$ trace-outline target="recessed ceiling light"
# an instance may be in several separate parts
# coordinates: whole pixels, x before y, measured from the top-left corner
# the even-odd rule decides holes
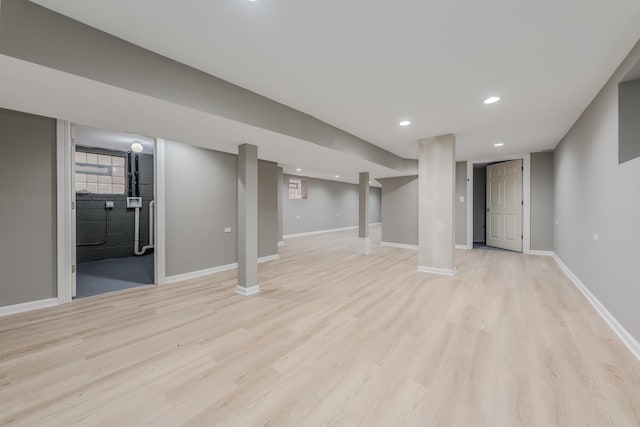
[[[499,147],[504,146],[504,143],[502,142],[497,142],[499,143],[495,143],[494,146],[495,147]]]
[[[496,96],[492,96],[484,100],[484,104],[492,104],[497,102],[500,101],[501,98]]]
[[[407,120],[404,120],[400,122],[399,125],[405,127],[403,126],[407,126],[411,124],[411,121]]]
[[[335,175],[335,178],[340,178],[340,175]]]
[[[297,172],[301,172],[303,170],[301,168],[297,168],[296,170]]]
[[[139,153],[143,151],[143,146],[140,142],[136,141],[134,141],[131,145],[131,150],[136,153]]]
[[[368,181],[368,184],[372,184],[372,181]]]

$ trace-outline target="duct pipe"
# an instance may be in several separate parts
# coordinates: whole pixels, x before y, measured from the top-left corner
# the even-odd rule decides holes
[[[140,223],[140,208],[135,208],[135,217],[134,240],[134,254],[138,256],[144,255],[147,250],[154,248],[154,220],[153,222],[155,201],[151,201],[149,204],[149,244],[139,249],[140,241],[139,242]]]

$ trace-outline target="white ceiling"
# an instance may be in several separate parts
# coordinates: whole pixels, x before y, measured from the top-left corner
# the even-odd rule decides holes
[[[130,151],[131,143],[138,142],[143,145],[143,153],[149,154],[153,154],[154,148],[154,139],[149,137],[135,134],[102,129],[83,125],[75,125],[75,140],[77,145],[88,147],[94,147],[125,152]]]
[[[39,4],[134,43],[234,83],[302,111],[407,158],[415,158],[417,139],[451,132],[457,136],[457,158],[461,160],[495,155],[494,141],[504,141],[500,154],[520,153],[552,148],[556,145],[640,37],[640,2],[636,0],[541,0],[524,2],[509,0],[460,1],[408,0],[331,0],[315,1],[293,0],[223,0],[184,2],[169,0],[35,0]],[[502,96],[502,101],[487,107],[481,102],[490,95]],[[410,119],[414,124],[404,129],[396,124],[402,119]]]

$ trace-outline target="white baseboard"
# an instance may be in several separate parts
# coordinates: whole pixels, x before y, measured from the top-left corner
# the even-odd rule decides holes
[[[552,252],[552,256],[560,267],[578,289],[587,299],[598,313],[634,356],[640,361],[640,344],[617,320],[595,296],[591,292],[571,270],[567,267],[559,256],[554,252]]]
[[[528,250],[530,251],[523,252],[528,255],[547,256],[554,256],[554,252],[552,251],[532,250]]]
[[[280,256],[277,254],[273,255],[267,256],[260,258],[258,258],[258,263],[264,263],[280,259]]]
[[[418,266],[417,270],[418,272],[434,274],[448,276],[455,276],[456,274],[456,269],[448,269],[432,267],[422,266]]]
[[[236,269],[238,265],[237,263],[229,264],[211,268],[200,270],[182,274],[166,277],[165,284],[170,284],[201,277],[225,271]]]
[[[381,246],[393,247],[407,249],[417,250],[419,249],[418,245],[403,244],[399,243],[389,242],[381,242]]]
[[[285,245],[285,242],[283,241],[278,241],[278,247],[281,247]]]
[[[39,300],[1,307],[0,308],[0,316],[5,316],[34,310],[53,306],[58,305],[58,298],[48,298],[50,299]]]
[[[470,248],[466,245],[455,245],[455,249],[466,250],[473,249],[471,248]]]
[[[237,286],[235,292],[243,296],[249,296],[254,295],[260,292],[260,288],[259,285],[254,285],[254,286],[246,288],[242,286]]]
[[[327,233],[343,231],[351,230],[356,229],[359,227],[357,226],[352,226],[348,227],[332,229],[328,229],[316,231],[300,233],[284,235],[282,239],[286,239],[300,237],[309,236]]]
[[[166,277],[165,284],[170,284],[201,277],[225,271],[236,269],[238,268],[238,263],[233,263],[231,264],[225,265],[211,268],[187,273],[183,274]],[[258,258],[258,264],[280,259],[278,254],[267,256],[266,257]]]

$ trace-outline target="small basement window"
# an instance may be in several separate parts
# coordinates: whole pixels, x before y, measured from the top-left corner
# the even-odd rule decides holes
[[[292,177],[289,180],[289,199],[307,199],[307,180],[302,178]]]
[[[75,169],[76,193],[102,194],[125,194],[125,156],[103,154],[87,152],[76,152],[75,157]]]

